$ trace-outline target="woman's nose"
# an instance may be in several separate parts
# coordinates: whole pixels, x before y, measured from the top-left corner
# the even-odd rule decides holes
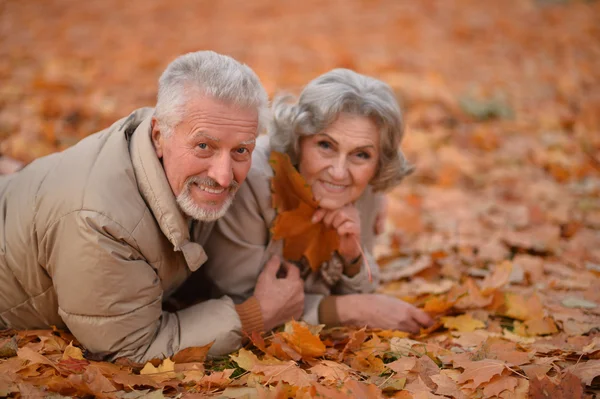
[[[329,170],[331,177],[337,181],[341,181],[346,179],[348,174],[347,164],[345,158],[341,157],[335,160],[330,167],[330,170]]]

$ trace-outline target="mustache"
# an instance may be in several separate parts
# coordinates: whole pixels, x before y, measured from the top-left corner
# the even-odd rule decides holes
[[[239,183],[233,179],[228,187],[223,187],[217,182],[213,179],[209,177],[192,176],[185,180],[185,187],[188,188],[193,184],[201,185],[209,187],[218,189],[219,188],[224,188],[231,192],[237,191],[239,187]]]

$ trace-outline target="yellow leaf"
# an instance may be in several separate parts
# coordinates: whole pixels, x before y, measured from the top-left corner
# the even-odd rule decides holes
[[[487,276],[484,280],[481,286],[481,291],[483,295],[487,295],[507,284],[513,268],[513,264],[509,261],[504,261],[495,267],[493,273]]]
[[[174,372],[175,364],[170,358],[165,358],[159,367],[155,367],[152,363],[148,362],[140,372],[141,375],[148,374],[154,374],[161,373]]]
[[[69,358],[80,360],[84,360],[83,354],[80,348],[73,346],[71,341],[65,349],[61,359],[65,360]]]
[[[460,316],[452,317],[442,317],[441,319],[444,326],[448,329],[452,330],[456,330],[460,332],[470,332],[474,331],[478,329],[485,328],[485,323],[477,319],[473,319],[470,314],[465,314]]]
[[[506,308],[504,315],[518,320],[541,319],[544,315],[543,308],[540,300],[536,294],[531,295],[529,298],[515,293],[505,293],[505,304]]]

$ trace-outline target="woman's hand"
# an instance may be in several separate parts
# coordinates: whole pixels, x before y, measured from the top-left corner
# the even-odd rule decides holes
[[[333,211],[320,208],[313,214],[312,223],[322,222],[326,226],[336,230],[340,238],[340,245],[338,251],[339,254],[347,265],[350,264],[361,255],[360,240],[361,228],[359,212],[352,203]]]
[[[342,325],[350,325],[362,327],[367,326],[371,328],[376,328],[388,330],[399,330],[417,334],[421,328],[425,328],[432,325],[433,321],[429,315],[421,310],[403,301],[391,296],[378,294],[353,294],[340,296],[336,298],[337,311]]]

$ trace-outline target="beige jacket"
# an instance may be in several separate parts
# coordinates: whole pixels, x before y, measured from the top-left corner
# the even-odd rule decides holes
[[[231,298],[221,298],[201,303],[175,313],[162,311],[162,302],[208,259],[202,247],[212,229],[212,224],[190,223],[180,212],[150,138],[150,122],[153,110],[146,108],[138,110],[105,130],[90,136],[65,151],[36,160],[18,173],[0,178],[0,328],[28,329],[55,326],[69,329],[90,351],[109,358],[125,356],[137,361],[168,356],[186,347],[204,345],[216,339],[210,353],[217,355],[231,352],[240,345],[242,323]]]
[[[225,294],[239,304],[251,297],[259,274],[267,260],[274,254],[282,256],[282,240],[272,240],[269,230],[277,214],[272,206],[270,181],[273,176],[273,171],[269,163],[270,149],[268,137],[260,136],[253,154],[251,170],[245,182],[240,188],[228,213],[216,222],[213,231],[204,247],[208,255],[208,260],[202,271],[212,285],[212,294],[215,298]],[[319,305],[324,297],[332,294],[336,295],[371,292],[376,288],[379,280],[379,269],[371,254],[374,246],[375,236],[373,230],[378,209],[378,198],[369,187],[356,203],[361,217],[361,241],[373,273],[373,282],[369,281],[364,262],[359,273],[351,278],[343,275],[331,284],[318,272],[308,275],[305,281],[305,291],[306,295],[303,319],[311,324],[319,324]]]

